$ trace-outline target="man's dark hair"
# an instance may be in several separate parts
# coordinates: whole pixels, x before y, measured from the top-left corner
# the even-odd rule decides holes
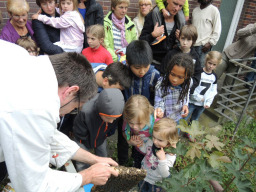
[[[92,69],[92,67],[88,60],[82,55],[75,52],[65,52],[65,53],[49,56],[49,58],[54,68],[58,83],[58,87],[69,86],[75,86],[73,85],[79,86],[79,92],[80,100],[81,102],[85,102],[93,97],[97,92],[97,86],[94,73]]]
[[[55,1],[55,4],[57,4],[57,0],[36,0],[36,4],[40,7],[41,7],[41,3],[52,1]]]
[[[130,87],[131,81],[131,76],[129,68],[120,62],[115,62],[111,64],[105,69],[105,70],[102,75],[103,78],[107,77],[109,82],[109,85],[111,85],[119,83],[124,89],[128,89]]]
[[[147,66],[151,64],[153,60],[153,55],[152,50],[150,46],[147,41],[141,40],[134,40],[127,46],[126,53],[126,60],[129,66],[131,65],[140,66]]]

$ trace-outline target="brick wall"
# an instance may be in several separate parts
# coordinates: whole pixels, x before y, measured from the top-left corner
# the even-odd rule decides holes
[[[247,25],[247,24],[256,22],[256,0],[245,0],[244,6],[237,29],[239,29]],[[130,5],[127,13],[132,19],[137,15],[139,7],[138,2],[140,0],[130,0]],[[6,10],[6,1],[8,0],[0,0],[0,9],[2,12],[3,18],[3,22],[0,27],[0,31],[2,29],[9,17],[8,14]],[[102,6],[103,7],[104,15],[105,15],[111,10],[110,7],[110,0],[97,0]],[[39,9],[35,2],[35,0],[26,0],[29,2],[30,8],[29,16],[31,19],[31,15],[38,11]],[[192,10],[197,6],[198,6],[197,0],[189,0],[190,10],[190,15],[191,17]],[[213,4],[218,7],[220,6],[221,0],[213,0]],[[153,4],[155,4],[155,0],[152,0]]]
[[[256,0],[245,0],[244,6],[242,11],[238,25],[237,30],[242,28],[249,24],[254,23],[256,22]],[[237,38],[235,35],[234,42]]]

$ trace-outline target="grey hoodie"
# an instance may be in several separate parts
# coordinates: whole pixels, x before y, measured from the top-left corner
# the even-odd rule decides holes
[[[100,116],[100,114],[105,116],[117,118],[121,116],[124,108],[124,98],[120,90],[115,88],[108,88],[110,89],[105,89],[83,105],[82,109],[75,119],[73,129],[75,137],[88,148],[91,149],[99,146],[103,143],[106,138],[109,131],[117,125],[116,119],[112,123],[108,123],[104,122]]]

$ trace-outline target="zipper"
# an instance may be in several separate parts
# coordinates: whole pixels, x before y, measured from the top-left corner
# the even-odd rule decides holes
[[[108,128],[108,123],[106,121],[106,126],[104,132],[106,132]]]
[[[97,145],[96,146],[96,141],[100,132],[101,126],[103,125],[104,121],[103,121],[98,130],[97,135],[95,139],[95,149]]]

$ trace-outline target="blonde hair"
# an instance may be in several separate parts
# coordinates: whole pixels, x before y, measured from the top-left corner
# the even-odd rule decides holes
[[[34,40],[33,40],[29,37],[21,37],[23,38],[19,38],[16,43],[18,45],[26,49],[27,50],[31,49],[31,50],[36,52],[36,55],[40,54],[39,53],[39,49],[36,44]]]
[[[91,35],[99,39],[103,38],[104,41],[105,36],[105,34],[104,27],[102,25],[98,24],[94,25],[89,26],[86,30],[86,34],[90,33]],[[106,47],[105,45],[104,42],[103,40],[101,44],[105,49]]]
[[[156,132],[160,132],[160,136],[162,140],[168,140],[168,142],[172,145],[177,143],[179,139],[178,136],[178,131],[176,127],[176,123],[173,119],[167,118],[163,118],[156,122],[155,123],[153,129],[153,133]]]
[[[122,3],[127,3],[129,7],[130,3],[130,0],[111,0],[111,11],[113,7],[115,9],[117,5],[121,4]]]
[[[7,3],[7,11],[11,14],[15,13],[16,14],[21,14],[25,12],[27,12],[28,13],[30,8],[28,2],[25,0],[8,0]]]
[[[125,106],[123,113],[124,120],[128,123],[130,121],[135,118],[138,118],[139,123],[144,123],[148,125],[150,125],[150,116],[154,111],[154,109],[152,105],[151,105],[146,97],[142,95],[134,95],[130,97],[126,103]]]
[[[205,57],[205,65],[207,61],[211,59],[216,59],[217,61],[217,67],[222,61],[222,54],[220,52],[216,51],[210,51],[210,53],[209,51]]]
[[[84,23],[84,21],[83,17],[80,13],[78,9],[78,0],[69,0],[73,2],[73,11],[77,11],[78,12],[83,23]],[[59,5],[60,15],[64,15],[63,14],[61,6],[61,2],[66,1],[64,0],[59,0]]]
[[[140,8],[137,16],[140,24],[143,25],[144,25],[144,22],[145,18],[140,11]],[[150,0],[139,0],[139,7],[141,3],[145,2],[150,4],[151,6],[151,11],[152,9],[152,1]]]

